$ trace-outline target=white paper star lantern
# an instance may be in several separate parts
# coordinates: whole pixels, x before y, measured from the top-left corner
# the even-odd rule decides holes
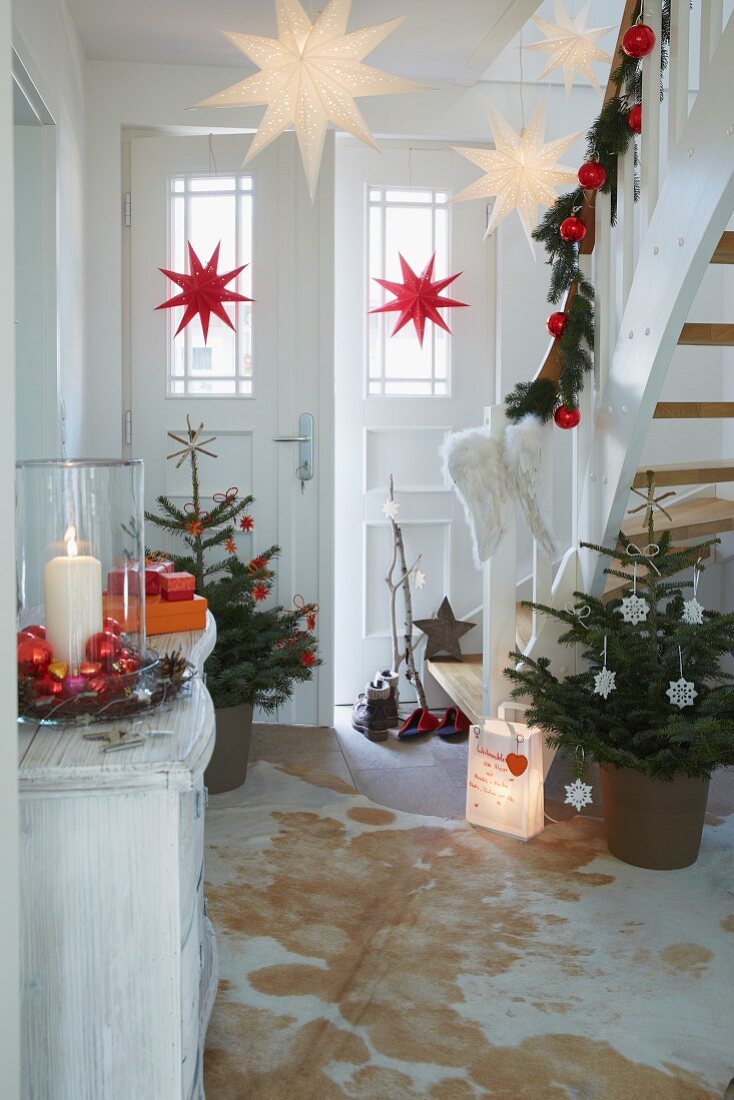
[[[495,148],[489,150],[454,146],[456,151],[484,170],[485,174],[453,198],[455,202],[496,196],[485,238],[516,208],[530,245],[533,251],[531,234],[537,223],[538,205],[552,206],[556,199],[555,188],[576,181],[576,170],[558,164],[558,158],[581,137],[581,131],[545,144],[546,104],[542,103],[535,112],[525,129],[517,133],[490,105],[489,116]]]
[[[400,507],[400,503],[392,499],[388,498],[381,507],[381,509],[386,519],[395,520],[397,519]]]
[[[545,40],[523,46],[525,50],[550,53],[549,61],[536,79],[541,80],[553,70],[563,69],[567,100],[570,94],[575,74],[579,73],[598,91],[599,85],[592,62],[611,62],[611,56],[597,46],[596,42],[615,28],[609,27],[592,29],[585,27],[590,5],[587,3],[577,17],[573,18],[560,0],[555,1],[555,24],[536,16],[531,19],[546,36]]]
[[[346,34],[352,0],[330,0],[313,25],[299,0],[276,0],[278,39],[272,39],[228,31],[222,32],[240,52],[256,64],[261,71],[199,103],[196,107],[223,107],[249,105],[268,105],[245,160],[245,165],[290,126],[296,131],[311,198],[316,190],[328,121],[376,148],[365,122],[354,101],[354,96],[372,96],[425,90],[424,85],[363,65],[361,61],[403,21],[399,18]]]

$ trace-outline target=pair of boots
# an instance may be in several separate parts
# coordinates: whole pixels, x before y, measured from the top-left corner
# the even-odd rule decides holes
[[[398,697],[397,693],[398,677],[392,670],[388,669],[377,672],[373,681],[366,685],[365,692],[360,693],[354,705],[352,715],[352,726],[371,741],[380,742],[388,739],[388,730],[398,724]]]

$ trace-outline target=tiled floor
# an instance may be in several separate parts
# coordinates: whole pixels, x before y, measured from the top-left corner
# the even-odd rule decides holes
[[[390,732],[387,742],[372,743],[350,726],[351,707],[336,708],[334,728],[317,727],[254,726],[251,758],[277,763],[286,761],[307,763],[351,781],[359,792],[380,804],[405,811],[455,818],[464,817],[467,738],[451,743],[431,734],[399,742],[396,729]]]

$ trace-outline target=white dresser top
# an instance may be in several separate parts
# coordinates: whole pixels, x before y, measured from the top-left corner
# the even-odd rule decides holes
[[[23,794],[75,790],[90,792],[114,788],[118,790],[146,787],[190,789],[194,775],[208,762],[214,738],[215,724],[212,700],[198,675],[186,691],[169,706],[141,716],[120,721],[118,726],[145,736],[144,744],[119,751],[104,753],[103,742],[87,740],[82,735],[116,728],[113,722],[58,726],[37,726],[27,723],[18,723],[19,749],[19,786]],[[208,612],[206,629],[158,636],[148,640],[148,646],[163,654],[180,648],[189,661],[200,671],[216,640],[216,625]]]

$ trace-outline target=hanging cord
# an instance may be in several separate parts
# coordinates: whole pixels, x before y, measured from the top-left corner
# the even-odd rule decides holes
[[[209,176],[218,176],[218,171],[213,146],[213,134],[210,132],[208,136],[208,147],[209,169]]]
[[[525,114],[524,89],[524,68],[523,45],[523,38],[524,26],[520,31],[519,65],[520,73],[520,86],[519,91],[520,95],[521,115],[521,136],[524,132],[526,123]]]

